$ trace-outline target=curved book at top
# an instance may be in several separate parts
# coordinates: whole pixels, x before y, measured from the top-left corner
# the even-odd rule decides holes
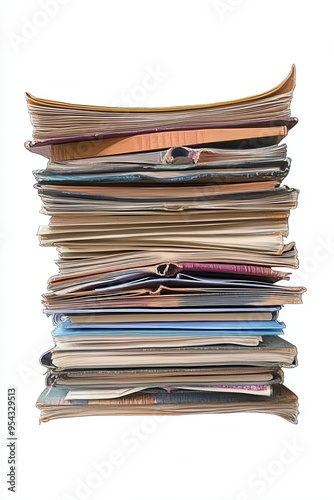
[[[240,127],[285,126],[289,129],[294,126],[297,120],[290,117],[290,106],[295,83],[295,66],[293,65],[287,78],[273,89],[256,95],[229,101],[206,104],[167,107],[137,108],[108,107],[67,103],[38,98],[26,93],[27,102],[33,128],[34,141],[28,143],[30,147],[37,143],[62,143],[146,133],[179,130]]]

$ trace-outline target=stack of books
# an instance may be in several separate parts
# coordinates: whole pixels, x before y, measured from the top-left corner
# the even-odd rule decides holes
[[[297,206],[298,190],[281,184],[291,169],[286,145],[281,142],[298,120],[289,113],[295,82],[295,66],[280,85],[262,94],[233,101],[202,105],[161,108],[113,108],[70,104],[42,99],[26,94],[33,130],[33,140],[26,143],[27,150],[48,157],[47,169],[34,172],[38,193],[43,203],[42,212],[49,217],[48,225],[39,228],[40,245],[57,247],[59,273],[48,280],[48,290],[43,296],[44,312],[52,317],[54,347],[42,355],[41,363],[47,367],[46,386],[37,402],[42,421],[63,417],[97,415],[127,415],[250,412],[272,413],[293,422],[297,422],[298,398],[283,383],[283,368],[296,366],[297,348],[282,338],[285,324],[277,319],[283,304],[299,304],[305,288],[286,286],[291,270],[299,267],[295,243],[287,242],[289,211]]]

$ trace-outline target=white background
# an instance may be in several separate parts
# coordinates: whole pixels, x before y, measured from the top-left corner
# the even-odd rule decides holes
[[[334,259],[332,119],[333,113],[333,1],[220,0],[118,1],[56,0],[49,2],[48,14],[39,0],[4,0],[2,4],[3,34],[2,105],[1,215],[1,289],[1,471],[8,472],[6,440],[6,407],[7,387],[16,386],[18,394],[18,465],[17,493],[10,493],[1,476],[1,498],[65,500],[85,498],[122,500],[136,498],[148,500],[187,499],[233,500],[299,498],[309,499],[327,497],[332,488],[333,427],[331,410],[333,386],[332,280]],[[25,151],[23,143],[33,135],[24,97],[25,90],[41,97],[79,103],[125,105],[126,93],[138,106],[205,103],[240,97],[268,90],[285,78],[294,62],[297,67],[297,83],[291,113],[299,118],[299,123],[290,133],[286,142],[293,161],[287,184],[300,189],[299,207],[290,215],[290,240],[297,240],[301,269],[295,273],[294,283],[308,286],[303,305],[285,307],[280,317],[287,325],[285,338],[298,346],[299,367],[286,372],[286,384],[300,397],[300,413],[298,426],[274,416],[253,414],[171,417],[155,421],[151,418],[94,418],[60,419],[39,425],[35,402],[44,386],[43,368],[38,363],[39,355],[51,346],[51,320],[43,316],[40,295],[45,291],[47,278],[56,272],[56,250],[38,247],[37,227],[48,220],[38,212],[41,205],[34,187],[33,170],[45,167],[45,159]]]

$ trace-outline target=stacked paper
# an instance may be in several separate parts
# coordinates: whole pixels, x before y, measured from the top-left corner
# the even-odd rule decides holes
[[[291,165],[283,139],[298,121],[289,114],[295,82],[294,66],[286,80],[269,92],[231,102],[171,108],[109,108],[69,104],[39,99],[27,94],[28,107],[33,127],[33,140],[25,144],[27,148],[48,158],[46,169],[34,172],[48,224],[39,228],[40,245],[57,247],[59,273],[48,280],[48,288],[43,296],[44,312],[52,317],[54,346],[40,360],[48,369],[45,388],[38,401],[42,421],[67,416],[209,413],[254,411],[279,415],[292,422],[297,422],[298,408],[297,396],[283,385],[283,368],[296,366],[297,348],[282,338],[285,324],[277,319],[283,304],[300,303],[304,288],[287,286],[291,270],[299,267],[295,243],[286,241],[290,211],[297,206],[298,190],[283,184]]]

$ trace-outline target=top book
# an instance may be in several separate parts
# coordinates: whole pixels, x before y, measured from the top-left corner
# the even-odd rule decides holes
[[[287,125],[289,129],[296,123],[290,118],[290,106],[295,85],[295,66],[292,65],[290,72],[284,81],[272,89],[263,93],[235,100],[205,104],[168,107],[135,108],[109,107],[66,103],[38,98],[26,93],[28,108],[33,128],[34,143],[49,142],[67,142],[90,139],[170,130],[197,129],[213,127],[219,128],[240,127],[246,126],[250,127]]]

